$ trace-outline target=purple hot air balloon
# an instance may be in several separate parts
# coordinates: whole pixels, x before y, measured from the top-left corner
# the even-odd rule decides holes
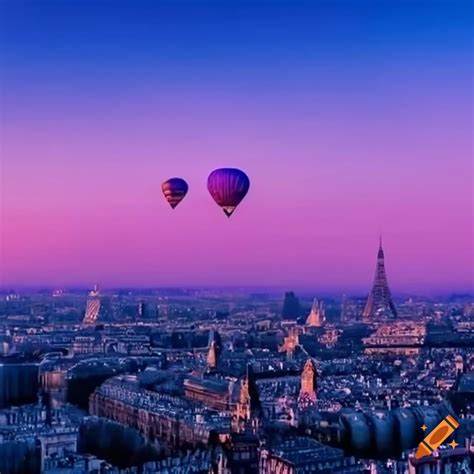
[[[185,196],[188,190],[188,186],[185,180],[181,178],[172,178],[161,184],[163,194],[167,201],[173,209],[178,205]]]
[[[207,184],[209,192],[214,200],[223,210],[229,218],[246,195],[249,189],[250,183],[248,176],[241,170],[233,168],[222,168],[214,170],[209,176]]]

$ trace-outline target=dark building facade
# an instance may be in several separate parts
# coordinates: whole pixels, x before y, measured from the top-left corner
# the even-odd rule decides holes
[[[38,382],[39,365],[35,363],[0,363],[0,408],[12,405],[19,405],[36,402],[39,384]]]
[[[282,311],[282,319],[292,319],[296,320],[299,316],[301,312],[301,308],[299,300],[293,291],[285,292]]]

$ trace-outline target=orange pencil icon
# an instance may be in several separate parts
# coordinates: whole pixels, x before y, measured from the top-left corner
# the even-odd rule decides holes
[[[451,416],[449,415],[439,423],[428,435],[423,441],[421,441],[415,454],[415,458],[418,459],[431,454],[435,450],[459,427],[459,423]]]

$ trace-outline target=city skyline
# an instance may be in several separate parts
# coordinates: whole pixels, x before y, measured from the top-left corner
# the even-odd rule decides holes
[[[330,287],[309,282],[297,284],[287,283],[282,283],[278,285],[237,283],[238,284],[201,284],[197,283],[175,284],[126,284],[102,284],[87,282],[77,282],[67,283],[61,282],[28,284],[3,284],[0,280],[0,292],[17,291],[64,290],[81,291],[94,291],[99,287],[107,292],[125,289],[140,291],[141,290],[169,290],[180,288],[184,290],[214,290],[218,292],[251,291],[274,294],[291,288],[300,292],[303,297],[311,297],[315,294],[330,298],[349,295],[353,297],[364,298],[371,295],[373,291],[372,284],[368,284],[366,289],[363,285],[350,287],[341,285]],[[465,296],[472,295],[472,288],[451,288],[429,289],[417,286],[393,292],[396,298],[411,297],[432,297]],[[377,263],[379,259],[380,246],[377,255]]]
[[[367,294],[371,287],[379,232],[383,234],[388,276],[393,293],[471,292],[473,287],[472,183],[471,90],[470,22],[464,2],[434,2],[428,12],[422,2],[345,2],[343,7],[320,2],[312,4],[278,2],[270,8],[261,3],[186,3],[186,11],[172,3],[139,1],[130,9],[125,2],[116,2],[114,10],[99,2],[88,6],[53,2],[7,2],[4,6],[6,48],[2,48],[3,74],[3,141],[0,287],[100,285],[104,286],[263,286]],[[250,192],[229,221],[212,201],[205,187],[208,172],[225,165],[242,168],[252,180]],[[173,176],[181,176],[189,182],[189,194],[173,213],[163,198],[159,184]]]

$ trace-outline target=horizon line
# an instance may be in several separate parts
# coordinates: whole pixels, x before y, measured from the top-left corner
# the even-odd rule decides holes
[[[265,292],[290,292],[288,291],[300,292],[304,295],[308,294],[337,295],[352,297],[366,297],[370,291],[370,288],[365,291],[353,289],[349,290],[323,289],[313,289],[308,286],[294,285],[185,285],[104,285],[98,284],[100,290],[107,292],[121,290],[143,291],[158,290],[177,290],[190,291],[203,290]],[[0,293],[4,294],[9,292],[22,291],[49,291],[56,290],[89,291],[95,286],[88,284],[78,283],[76,284],[56,285],[26,284],[0,285]],[[394,297],[412,296],[416,297],[429,296],[468,296],[474,298],[474,290],[470,289],[454,288],[443,290],[436,289],[430,290],[410,290],[392,292]]]

